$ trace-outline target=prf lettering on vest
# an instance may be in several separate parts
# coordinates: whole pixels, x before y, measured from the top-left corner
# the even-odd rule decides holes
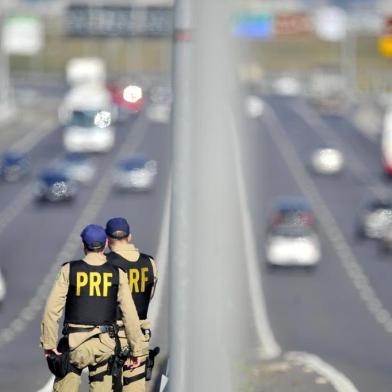
[[[145,267],[140,269],[142,270],[136,269],[129,269],[128,275],[129,279],[129,284],[131,292],[137,292],[135,293],[145,292],[146,284],[148,280],[148,269],[149,268]]]
[[[88,272],[90,273],[82,272],[76,272],[76,296],[81,296],[81,288],[88,286],[89,290],[88,289],[89,296],[108,296],[108,288],[112,286],[111,278],[113,277],[113,273],[105,272],[102,274],[98,272]]]

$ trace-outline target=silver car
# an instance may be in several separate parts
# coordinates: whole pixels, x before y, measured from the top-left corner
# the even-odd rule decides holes
[[[142,155],[137,155],[121,161],[117,164],[114,175],[113,180],[115,188],[119,190],[146,191],[151,189],[155,183],[157,172],[157,164],[155,160],[149,159]]]

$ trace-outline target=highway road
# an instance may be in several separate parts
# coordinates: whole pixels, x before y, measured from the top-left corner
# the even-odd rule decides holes
[[[86,188],[81,188],[77,198],[73,203],[60,205],[38,205],[33,201],[34,181],[33,177],[18,184],[1,184],[0,201],[0,246],[3,252],[1,263],[5,271],[8,291],[6,300],[0,312],[0,390],[5,392],[18,391],[37,391],[45,385],[50,376],[39,345],[39,326],[42,313],[42,306],[61,262],[77,258],[82,255],[79,234],[82,226],[92,222],[104,225],[109,217],[123,215],[129,219],[136,243],[144,252],[155,255],[158,247],[168,185],[170,152],[170,131],[167,125],[152,124],[144,115],[136,115],[127,122],[118,126],[116,146],[111,153],[94,157],[98,167],[98,175],[95,182]],[[115,193],[111,186],[111,175],[116,161],[134,152],[142,152],[158,161],[158,182],[151,192],[137,194]],[[47,166],[62,154],[61,131],[60,127],[56,127],[30,151],[34,173]]]
[[[245,230],[238,230],[244,236],[252,229],[256,240],[254,253],[250,245],[246,255],[261,265],[261,276],[251,271],[238,278],[246,288],[251,279],[261,282],[265,294],[252,303],[251,292],[243,292],[237,300],[244,304],[237,311],[245,326],[245,340],[239,349],[245,361],[258,359],[260,331],[256,306],[265,300],[273,335],[284,352],[301,351],[316,354],[347,376],[361,392],[389,392],[392,381],[391,363],[392,297],[390,286],[392,256],[381,254],[376,243],[368,241],[360,242],[354,236],[357,213],[362,201],[388,192],[391,185],[382,178],[377,145],[364,137],[344,118],[321,117],[302,98],[265,97],[267,108],[261,119],[248,121],[239,133],[245,142],[246,155],[240,172],[240,157],[233,141],[233,167],[237,174],[237,191],[235,197],[240,205],[249,204],[249,216],[237,216]],[[151,312],[156,324],[152,343],[161,345],[164,359],[168,347],[167,250],[171,142],[170,125],[153,123],[142,113],[118,126],[116,146],[111,153],[94,157],[99,168],[97,180],[90,186],[81,188],[77,198],[73,204],[39,206],[32,200],[34,182],[32,178],[17,184],[0,184],[0,244],[3,254],[1,264],[5,270],[8,287],[7,298],[0,311],[0,388],[1,392],[38,391],[47,383],[50,376],[39,346],[39,326],[44,302],[60,263],[81,256],[79,235],[81,227],[90,222],[104,224],[109,217],[123,215],[129,219],[136,245],[146,252],[157,256],[161,277],[160,288]],[[320,266],[313,272],[281,270],[271,272],[264,266],[263,253],[266,217],[276,196],[305,194],[313,205],[318,218],[323,256]],[[111,176],[114,162],[132,152],[144,152],[158,161],[158,181],[154,190],[143,194],[119,194],[112,191]],[[344,150],[349,165],[341,176],[328,178],[313,175],[307,168],[310,153],[319,145],[331,140]],[[30,150],[35,173],[62,154],[61,129],[55,126]]]
[[[319,230],[323,255],[321,263],[314,273],[284,270],[270,272],[263,264],[262,278],[269,318],[275,338],[284,351],[304,351],[314,353],[348,376],[360,391],[389,392],[392,381],[390,360],[392,351],[390,313],[392,309],[392,294],[390,289],[392,256],[382,255],[376,243],[368,241],[359,242],[355,237],[355,222],[362,202],[378,195],[388,194],[391,185],[382,177],[378,147],[359,133],[346,119],[329,116],[320,117],[306,102],[299,98],[266,97],[267,108],[261,120],[252,120],[249,126],[249,150],[248,169],[250,189],[249,194],[256,235],[259,240],[259,256],[263,256],[263,241],[266,218],[275,199],[283,195],[305,195],[312,204],[319,220]],[[310,154],[314,149],[331,140],[342,148],[348,161],[346,170],[339,176],[329,178],[312,174],[308,169]]]

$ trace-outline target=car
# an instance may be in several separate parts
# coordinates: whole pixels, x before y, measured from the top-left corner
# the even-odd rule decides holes
[[[30,162],[26,154],[19,152],[13,151],[5,152],[1,158],[0,169],[1,176],[4,181],[9,182],[14,182],[18,181],[24,177],[29,173],[30,169]]]
[[[63,132],[63,144],[66,151],[71,152],[85,153],[92,152],[108,152],[113,148],[115,141],[115,129],[113,125],[116,117],[111,96],[105,87],[100,84],[89,84],[75,87],[70,90],[64,98],[58,110],[59,120],[64,127]]]
[[[147,108],[146,110],[147,116],[149,120],[155,123],[167,124],[170,122],[171,116],[171,111],[172,109],[170,104],[162,103],[150,103]]]
[[[367,238],[372,239],[382,239],[391,226],[392,222],[392,200],[382,199],[374,199],[367,202],[363,205],[359,214],[356,230],[356,234],[359,239]]]
[[[0,270],[0,305],[3,302],[6,294],[6,285],[5,281],[4,276],[1,269]]]
[[[390,253],[392,250],[392,223],[390,223],[383,232],[379,240],[380,248],[380,250],[384,253]]]
[[[306,199],[299,197],[280,197],[275,203],[272,210],[268,223],[269,227],[274,227],[283,224],[294,224],[308,226],[314,226],[316,222],[315,215],[310,205]]]
[[[300,81],[296,76],[292,75],[281,75],[273,81],[272,88],[274,94],[282,96],[291,97],[298,96],[302,94],[303,88]]]
[[[313,227],[306,225],[300,225],[293,223],[282,223],[270,229],[267,235],[266,248],[266,261],[270,267],[290,266],[314,267],[319,263],[321,256],[320,242],[317,234]]]
[[[107,88],[111,96],[113,104],[121,111],[123,115],[128,112],[129,113],[138,113],[143,109],[145,102],[143,88],[137,84],[125,83],[116,83],[112,82],[107,84]]]
[[[263,100],[259,97],[255,95],[248,95],[245,99],[245,111],[246,115],[250,118],[257,118],[261,117],[264,112],[265,108],[265,106]]]
[[[171,117],[172,105],[173,100],[172,93],[170,86],[163,84],[158,84],[151,87],[149,91],[149,100],[146,112],[149,119],[153,122],[166,124],[170,122]]]
[[[65,201],[70,201],[74,199],[76,195],[77,191],[76,183],[72,180],[67,177],[62,171],[52,169],[48,169],[43,171],[39,174],[36,189],[36,199],[39,201],[58,202]]]
[[[151,189],[154,185],[157,173],[157,164],[155,160],[149,159],[142,155],[136,155],[121,161],[117,164],[113,178],[115,188],[120,190],[146,191]]]
[[[342,152],[338,148],[330,146],[326,146],[315,149],[311,156],[311,166],[314,172],[318,174],[325,175],[334,175],[339,174],[343,170],[344,164],[344,158]]]
[[[59,171],[64,173],[68,178],[79,183],[86,184],[90,183],[93,179],[96,174],[96,167],[93,162],[91,158],[90,158],[84,154],[74,153],[68,153],[59,161],[55,164],[55,168]]]

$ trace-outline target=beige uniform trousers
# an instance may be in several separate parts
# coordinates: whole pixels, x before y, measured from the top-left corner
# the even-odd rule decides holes
[[[114,352],[115,345],[114,340],[110,338],[107,333],[95,336],[84,342],[70,352],[70,362],[81,370],[89,365],[94,366],[103,361],[107,360]],[[53,392],[78,392],[81,382],[81,377],[75,373],[72,372],[67,374],[64,378],[55,380],[53,388]],[[104,380],[99,382],[94,382],[90,384],[89,392],[107,392],[112,390],[112,377],[105,375]],[[91,376],[107,370],[107,364],[106,364],[89,373]]]
[[[133,382],[127,385],[123,385],[123,392],[146,392],[146,383],[145,378],[138,380]],[[146,371],[145,365],[144,365],[132,370],[125,370],[123,373],[123,379],[126,378],[138,376]],[[123,349],[128,346],[127,339],[120,336],[120,340],[122,348]],[[145,362],[147,356],[143,356],[139,358],[141,358],[141,362]],[[145,343],[147,349],[149,344],[147,336],[146,337],[146,341]]]

